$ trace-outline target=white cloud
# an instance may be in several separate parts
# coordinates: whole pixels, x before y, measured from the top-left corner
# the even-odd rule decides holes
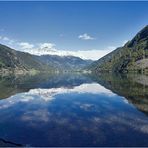
[[[108,47],[108,48],[100,50],[95,49],[85,50],[79,50],[75,51],[69,50],[59,50],[57,49],[55,44],[50,42],[36,44],[32,44],[27,42],[20,42],[16,40],[13,40],[7,37],[4,37],[0,36],[1,41],[6,45],[17,50],[27,52],[31,54],[38,55],[53,55],[66,56],[70,55],[72,56],[76,56],[84,59],[88,59],[97,60],[99,59],[110,52],[112,51],[117,47],[111,46]],[[89,39],[93,37],[86,37],[85,38]],[[87,34],[85,35],[88,36]]]
[[[5,44],[12,45],[15,41],[5,36],[3,37],[4,36],[0,36],[0,40],[4,42]]]
[[[51,55],[55,55],[59,52],[58,51],[55,47],[55,44],[51,43],[39,43],[41,44],[36,44],[36,48],[28,49],[30,50],[26,50],[24,51],[31,53],[29,54],[42,55],[47,55],[47,54]]]
[[[94,50],[96,49],[92,50],[84,50],[86,51],[82,50],[76,51],[75,50],[74,55],[80,57],[84,59],[88,59],[97,60],[109,53],[115,49],[114,47],[114,49],[110,49],[100,50]]]
[[[34,48],[34,45],[27,42],[20,42],[16,40],[14,40],[5,36],[0,36],[1,43],[8,46],[17,50],[26,51],[28,50],[26,49],[30,49]]]
[[[23,49],[31,49],[35,46],[34,45],[27,42],[22,42],[17,44]]]
[[[86,40],[93,40],[95,39],[86,33],[83,34],[78,36],[79,39]]]
[[[29,54],[40,55],[52,55],[67,56],[75,56],[79,57],[83,59],[88,59],[97,60],[109,53],[115,49],[115,47],[113,48],[108,48],[104,50],[99,50],[95,49],[89,50],[80,50],[76,51],[66,50],[60,50],[53,48],[43,48],[31,49],[25,51],[31,53]]]
[[[107,50],[108,49],[109,50],[113,50],[117,48],[118,47],[112,46],[108,46]]]
[[[5,41],[9,41],[11,40],[7,37],[6,37],[1,38]]]
[[[50,49],[54,47],[56,45],[52,43],[41,43],[39,44],[41,49],[46,48],[50,48]]]

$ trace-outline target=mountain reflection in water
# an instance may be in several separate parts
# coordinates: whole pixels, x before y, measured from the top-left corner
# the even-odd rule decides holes
[[[46,75],[38,76],[14,77],[0,78],[0,89],[2,92],[0,95],[0,118],[1,116],[0,126],[1,130],[0,135],[1,138],[12,142],[21,144],[25,146],[148,146],[148,119],[147,114],[148,110],[148,96],[147,92],[148,86],[142,83],[143,76],[127,76],[103,74],[104,75],[92,75],[70,74],[66,74],[62,75]],[[146,75],[143,79],[147,79]]]

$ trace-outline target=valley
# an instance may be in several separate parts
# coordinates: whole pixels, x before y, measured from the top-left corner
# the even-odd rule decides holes
[[[147,74],[148,72],[148,26],[146,26],[130,41],[129,41],[122,47],[120,47],[96,61],[90,60],[85,60],[81,58],[70,55],[69,56],[49,55],[39,55],[41,56],[33,55],[29,54],[29,53],[17,51],[6,46],[1,44],[0,47],[0,74],[7,74],[11,73],[18,74],[23,74],[28,73],[35,74],[39,72],[62,72],[79,71],[81,72],[86,71],[96,73],[100,72],[131,73],[143,73]]]

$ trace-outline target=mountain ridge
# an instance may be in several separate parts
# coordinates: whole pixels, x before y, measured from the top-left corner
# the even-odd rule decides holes
[[[8,72],[17,73],[26,73],[30,71],[34,72],[41,71],[45,71],[51,69],[45,65],[42,65],[44,64],[40,62],[35,59],[34,56],[28,53],[17,51],[11,48],[10,48],[7,46],[0,44],[0,72],[3,73],[10,73]]]
[[[38,56],[30,54],[26,52],[23,52],[15,50],[4,45],[0,44],[0,74],[7,73],[13,73],[24,74],[30,72],[36,73],[37,72],[47,72],[66,71],[77,71],[81,70],[88,65],[93,62],[90,60],[84,60],[78,57],[72,56],[67,56],[49,55],[44,55]]]
[[[94,72],[104,71],[115,72],[123,73],[128,72],[147,72],[148,70],[148,62],[145,60],[146,64],[145,62],[146,67],[144,68],[139,64],[138,64],[140,59],[141,60],[147,59],[148,57],[148,25],[147,25],[139,32],[138,32],[132,40],[127,42],[123,47],[120,47],[116,49],[110,53],[106,55],[100,59],[91,64],[88,68]],[[143,63],[142,61],[141,63]]]
[[[41,61],[41,62],[46,64],[50,66],[52,66],[57,70],[68,70],[72,71],[77,70],[77,71],[81,70],[86,67],[86,66],[91,64],[94,61],[90,60],[85,60],[79,57],[68,55],[70,56],[66,56],[50,55],[40,55],[42,56],[37,56],[37,59]]]

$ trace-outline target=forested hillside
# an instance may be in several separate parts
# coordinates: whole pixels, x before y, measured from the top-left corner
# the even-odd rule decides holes
[[[126,72],[147,72],[148,70],[148,26],[146,26],[130,41],[128,42],[122,47],[117,48],[117,49],[93,63],[92,62],[91,66],[88,68],[95,72],[102,71],[121,72],[121,73]]]

